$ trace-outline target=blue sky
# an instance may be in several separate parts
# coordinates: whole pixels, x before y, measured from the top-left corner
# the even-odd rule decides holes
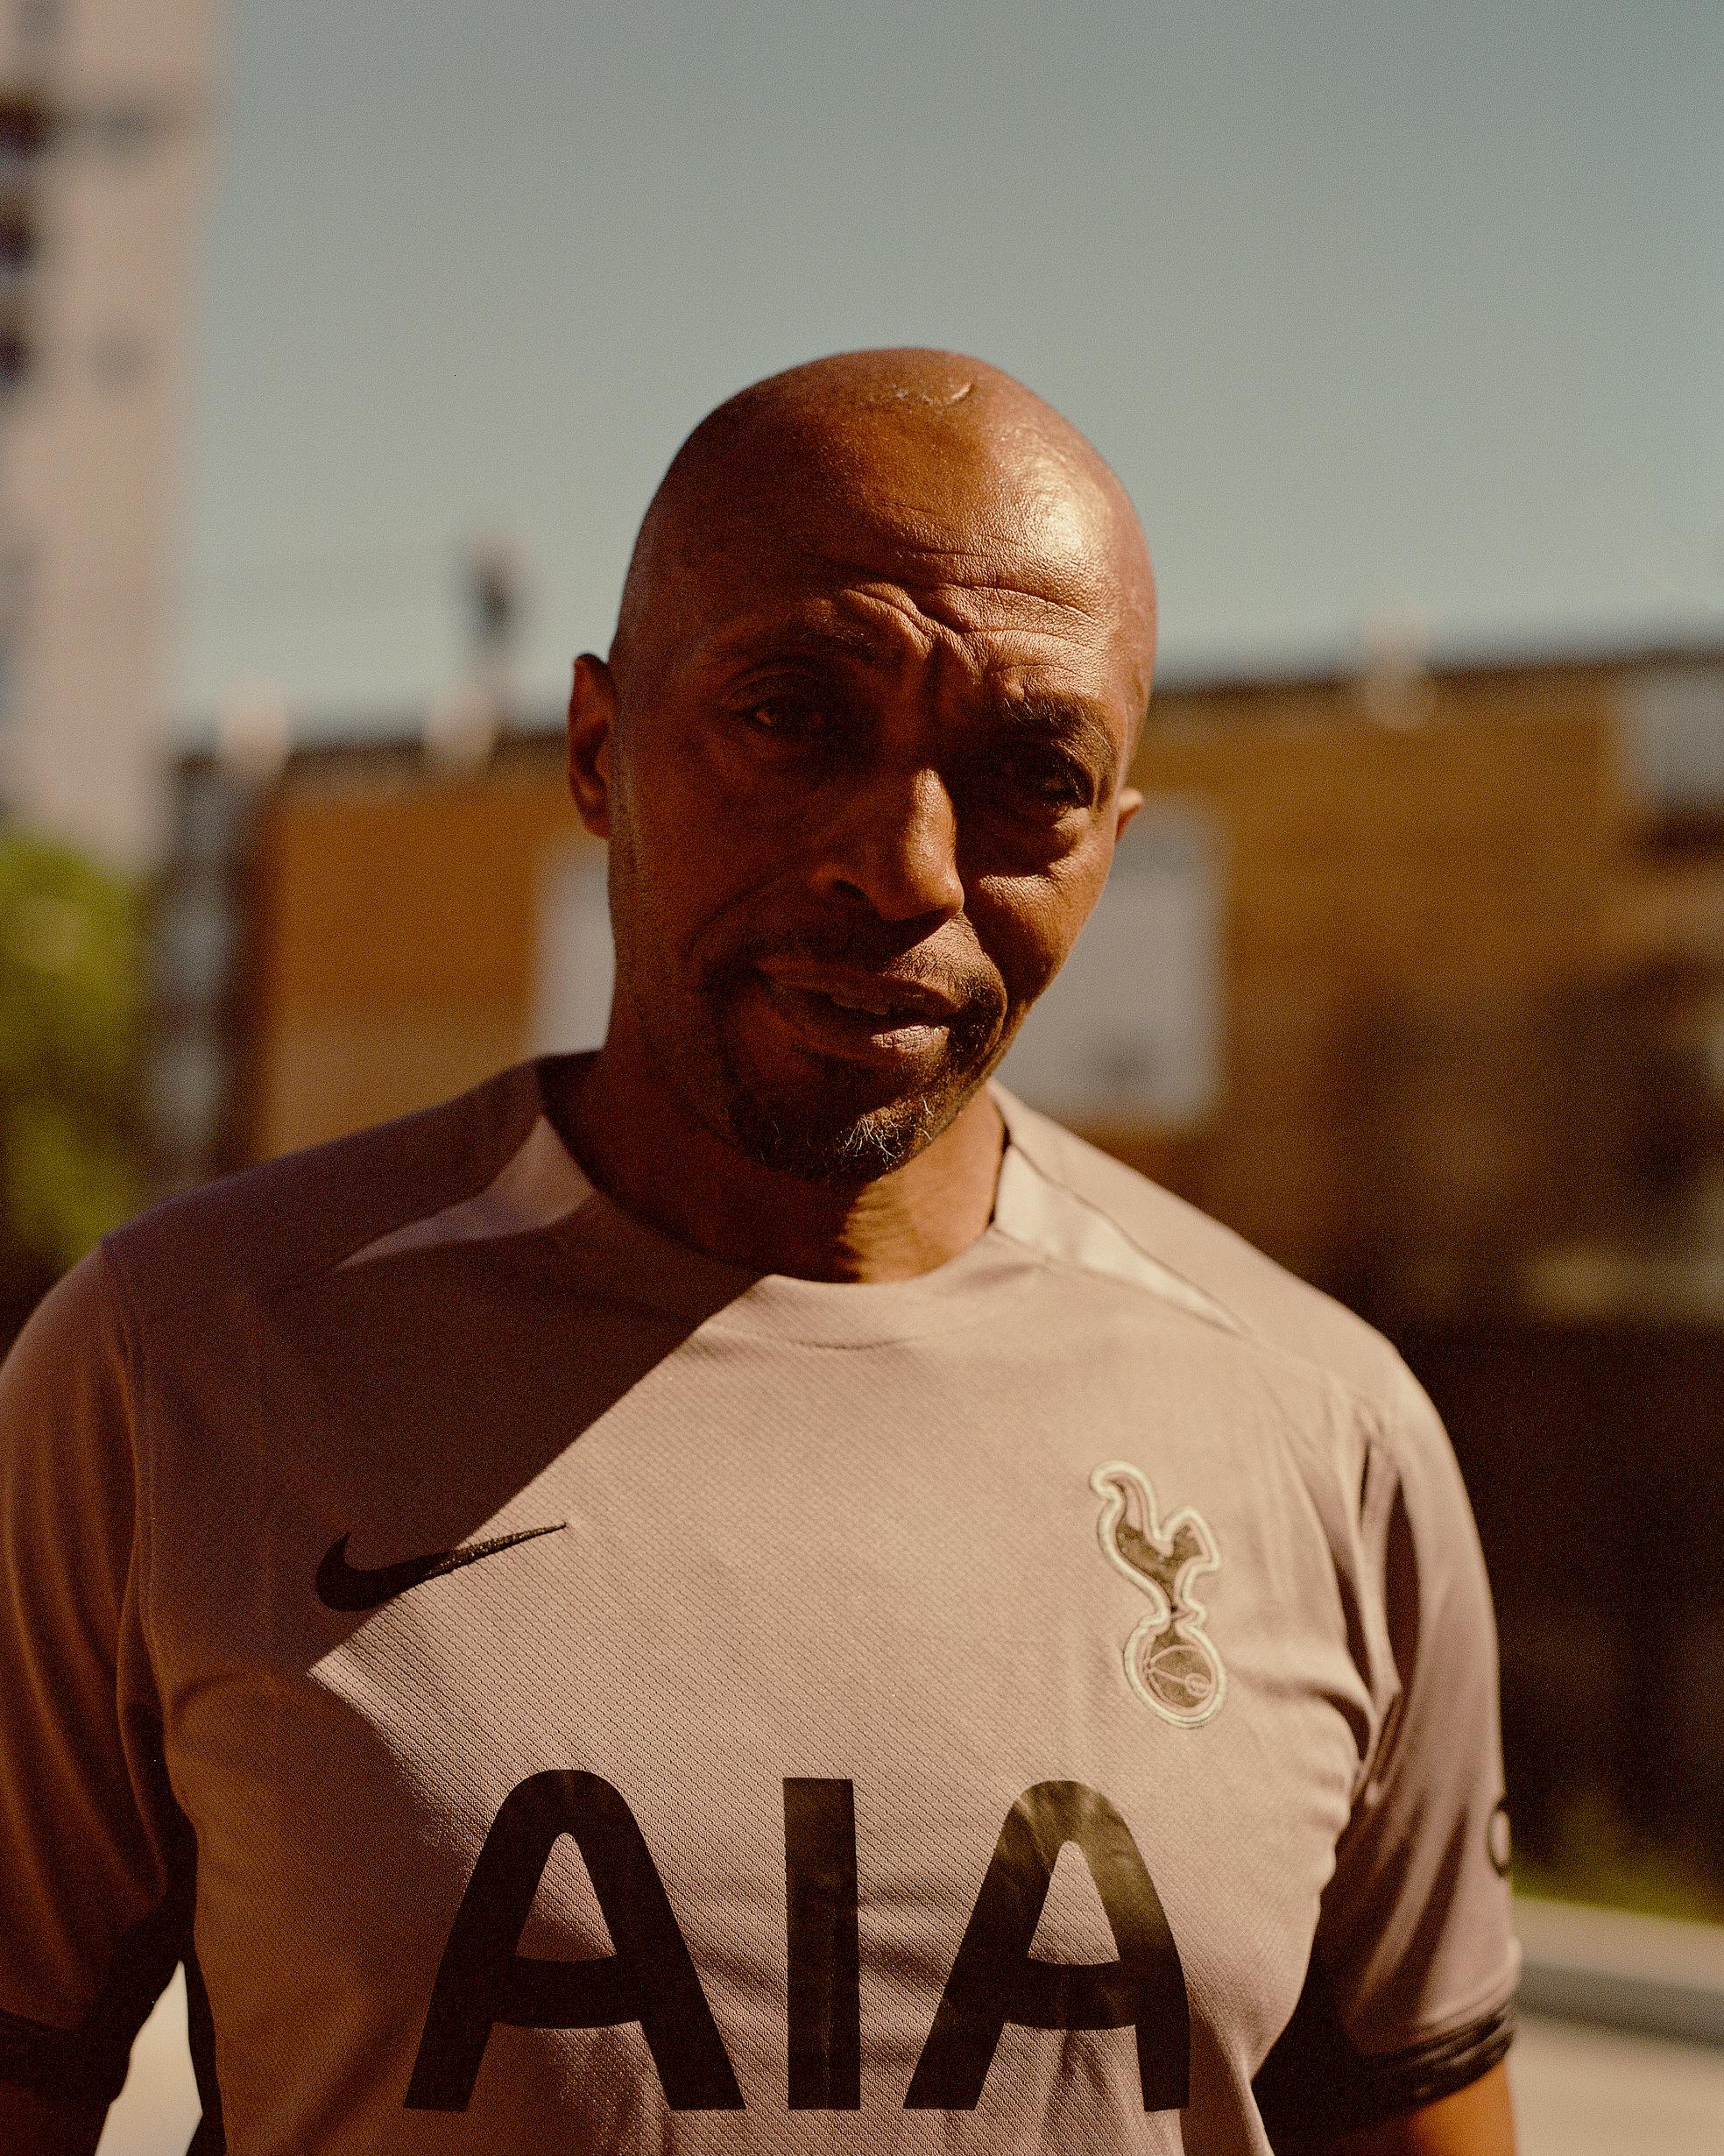
[[[1165,673],[1187,675],[1346,661],[1373,614],[1417,608],[1440,652],[1523,651],[1724,634],[1724,11],[1713,0],[1451,0],[1431,4],[885,0],[837,10],[795,0],[588,5],[548,0],[235,0],[223,138],[207,230],[189,425],[176,705],[195,715],[245,675],[276,681],[307,717],[394,712],[448,684],[461,661],[455,564],[470,534],[515,534],[532,571],[523,679],[554,700],[575,650],[606,642],[633,525],[676,441],[711,402],[774,367],[843,346],[917,342],[971,350],[1016,371],[1088,432],[1134,492],[1159,562]]]

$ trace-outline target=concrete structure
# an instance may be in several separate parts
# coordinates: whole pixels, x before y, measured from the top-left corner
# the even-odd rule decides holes
[[[218,0],[0,0],[0,804],[125,866],[152,862],[162,842],[166,645],[190,246],[210,142]]]

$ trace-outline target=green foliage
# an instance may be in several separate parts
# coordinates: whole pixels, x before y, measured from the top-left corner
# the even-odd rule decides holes
[[[139,897],[136,889],[73,850],[14,829],[0,831],[0,1288],[15,1294],[43,1283],[74,1262],[105,1232],[136,1211],[143,1195],[134,1111],[143,1009],[143,938]]]
[[[1592,1789],[1575,1797],[1560,1820],[1554,1847],[1544,1862],[1515,1853],[1514,1882],[1516,1892],[1644,1913],[1713,1922],[1724,1921],[1724,1875],[1700,1848],[1660,1845],[1632,1832],[1602,1793]]]

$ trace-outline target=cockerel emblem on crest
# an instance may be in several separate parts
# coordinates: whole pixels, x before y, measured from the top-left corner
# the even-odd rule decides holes
[[[1098,1525],[1100,1545],[1109,1561],[1149,1598],[1150,1608],[1124,1642],[1125,1674],[1139,1698],[1170,1723],[1190,1727],[1205,1722],[1218,1712],[1225,1697],[1226,1672],[1216,1648],[1203,1629],[1207,1612],[1191,1588],[1194,1579],[1218,1569],[1220,1562],[1214,1536],[1202,1516],[1186,1506],[1161,1523],[1151,1483],[1142,1472],[1129,1463],[1113,1461],[1096,1467],[1090,1478],[1091,1488],[1104,1502]]]

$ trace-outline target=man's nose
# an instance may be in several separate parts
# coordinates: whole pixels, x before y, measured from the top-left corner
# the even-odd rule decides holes
[[[963,910],[964,893],[957,861],[957,822],[951,796],[938,771],[926,767],[875,774],[848,806],[830,832],[816,881],[820,888],[864,901],[881,918],[896,923],[926,916],[952,918]]]

